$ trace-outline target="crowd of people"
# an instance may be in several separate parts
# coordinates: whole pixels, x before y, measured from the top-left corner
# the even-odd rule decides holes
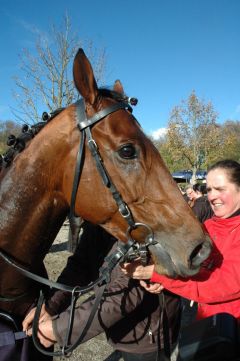
[[[212,217],[213,215],[213,211],[210,205],[210,203],[207,196],[206,195],[206,184],[195,183],[197,184],[189,185],[186,188],[186,197],[187,195],[189,205],[200,222],[203,223],[208,219]]]
[[[205,188],[201,185],[188,185],[185,191],[190,206],[212,240],[213,248],[210,256],[203,264],[198,274],[187,279],[182,278],[172,279],[155,272],[153,263],[143,267],[138,260],[129,263],[125,263],[118,267],[95,317],[92,325],[85,339],[86,340],[104,331],[108,339],[116,350],[121,350],[124,361],[145,360],[169,360],[163,350],[163,326],[162,310],[158,295],[164,293],[167,308],[171,347],[176,343],[180,325],[180,309],[179,296],[192,300],[198,305],[196,319],[202,319],[223,312],[229,313],[240,322],[240,278],[239,274],[240,236],[240,164],[232,160],[223,160],[214,164],[208,169]],[[110,248],[116,246],[117,240],[98,227],[85,223],[83,236],[74,255],[69,258],[67,265],[58,281],[72,285],[78,284],[82,286],[97,278],[98,270]],[[66,329],[66,320],[69,314],[69,296],[61,290],[49,295],[48,301],[43,309],[39,326],[39,340],[46,348],[57,342],[62,345]],[[83,323],[88,317],[93,300],[90,299],[77,308],[71,341],[75,340]],[[27,316],[23,323],[23,329],[31,335],[31,326],[35,308]],[[96,241],[100,236],[101,242]],[[105,247],[102,246],[105,239]],[[101,249],[97,246],[101,243]]]

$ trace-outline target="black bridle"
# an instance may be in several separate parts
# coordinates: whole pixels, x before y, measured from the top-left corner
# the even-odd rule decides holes
[[[79,182],[83,166],[84,158],[83,154],[84,150],[85,141],[87,138],[87,144],[92,156],[95,161],[97,169],[102,179],[103,183],[110,191],[117,205],[119,211],[122,216],[127,222],[131,228],[135,228],[135,223],[130,211],[127,205],[123,200],[120,193],[119,193],[111,179],[105,167],[102,159],[100,155],[98,147],[95,141],[92,136],[91,127],[104,118],[110,114],[117,111],[121,109],[127,109],[131,111],[131,107],[127,103],[123,102],[118,102],[109,107],[105,108],[94,115],[93,117],[89,118],[86,117],[84,100],[80,99],[76,104],[77,120],[78,126],[81,133],[81,137],[80,146],[78,154],[77,159],[75,174],[73,185],[69,216],[71,225],[71,220],[75,213],[74,211],[75,207],[76,197]]]
[[[129,246],[128,255],[124,256],[130,260],[136,258],[140,258],[143,265],[146,265],[148,260],[148,252],[147,250],[148,246],[155,243],[152,230],[148,225],[138,222],[136,223],[128,206],[123,200],[121,195],[114,184],[104,164],[97,145],[92,136],[91,127],[110,114],[121,109],[132,112],[132,109],[128,102],[119,102],[115,103],[109,107],[105,108],[97,113],[91,118],[87,118],[85,110],[85,104],[83,99],[76,102],[76,110],[78,127],[81,133],[81,138],[79,150],[77,156],[76,166],[72,190],[69,218],[71,228],[74,229],[75,221],[75,210],[76,196],[84,162],[84,150],[85,140],[87,140],[87,144],[94,160],[99,174],[101,177],[104,185],[109,189],[121,215],[125,219],[129,226],[126,233]],[[141,243],[141,244],[134,242],[131,236],[131,231],[139,227],[143,227],[146,228],[149,234],[145,243]],[[135,105],[136,99],[134,98],[127,98],[129,100],[133,99],[133,104]]]
[[[86,139],[92,156],[95,161],[97,169],[102,179],[104,185],[109,189],[121,215],[125,219],[128,224],[128,228],[126,234],[128,240],[127,243],[120,243],[114,253],[105,259],[106,263],[105,267],[100,269],[100,275],[98,279],[85,287],[72,287],[48,280],[29,271],[13,260],[6,252],[0,251],[0,255],[5,261],[27,277],[32,279],[40,283],[72,294],[68,326],[64,345],[61,351],[53,352],[48,352],[42,347],[37,338],[38,326],[41,310],[44,300],[44,295],[42,291],[40,295],[33,323],[33,333],[32,335],[35,346],[40,352],[50,356],[58,356],[67,355],[73,351],[83,340],[91,324],[97,310],[107,284],[110,282],[111,273],[115,266],[124,260],[128,259],[130,260],[140,257],[144,265],[147,261],[147,250],[148,246],[155,244],[154,237],[152,230],[148,225],[139,222],[135,222],[130,210],[112,181],[105,167],[97,145],[92,136],[91,129],[92,126],[110,114],[119,110],[132,111],[132,109],[127,102],[117,102],[106,108],[98,112],[91,118],[87,118],[85,110],[85,104],[83,98],[75,103],[78,127],[81,133],[80,147],[77,156],[76,166],[73,184],[69,217],[71,227],[74,222],[76,196],[84,162],[84,148]],[[77,340],[73,345],[69,346],[69,342],[71,337],[74,318],[75,305],[78,298],[82,295],[92,290],[95,286],[99,286],[94,304],[88,320],[83,328],[81,333]],[[139,244],[131,237],[131,231],[139,227],[146,228],[149,234],[144,244]]]

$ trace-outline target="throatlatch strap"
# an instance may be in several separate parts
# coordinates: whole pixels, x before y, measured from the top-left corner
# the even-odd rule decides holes
[[[166,361],[171,361],[171,354],[170,337],[169,332],[168,317],[166,308],[165,297],[163,292],[162,291],[159,295],[160,312],[161,312],[160,318],[160,322],[159,326],[161,327],[162,324],[163,335],[164,349],[164,351]]]

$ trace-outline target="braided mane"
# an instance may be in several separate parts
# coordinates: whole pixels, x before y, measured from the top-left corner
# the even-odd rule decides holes
[[[47,112],[42,113],[42,117],[43,121],[37,123],[31,126],[29,126],[26,124],[23,125],[21,133],[17,136],[13,135],[12,134],[8,136],[7,144],[9,148],[4,154],[0,154],[0,172],[3,168],[7,168],[11,163],[16,155],[21,152],[25,149],[27,143],[39,133],[42,128],[65,108],[60,108],[48,114]]]
[[[9,135],[7,142],[9,148],[6,153],[0,155],[0,173],[3,168],[7,168],[11,163],[16,155],[24,150],[28,141],[35,137],[44,126],[62,111],[66,108],[59,108],[49,114],[46,112],[43,113],[42,116],[43,121],[35,124],[30,127],[27,124],[23,125],[21,134],[17,136],[17,137],[13,135]],[[136,105],[138,101],[136,98],[129,98],[125,95],[109,89],[105,88],[100,88],[99,91],[102,96],[111,98],[117,101],[121,101],[129,103],[132,105]],[[131,107],[128,108],[131,109]]]

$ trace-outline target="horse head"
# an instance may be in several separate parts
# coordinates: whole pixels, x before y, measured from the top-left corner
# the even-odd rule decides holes
[[[184,200],[176,184],[172,178],[159,153],[152,143],[143,132],[140,126],[127,106],[105,116],[103,121],[98,121],[92,125],[92,135],[99,148],[99,152],[112,181],[130,210],[135,221],[148,225],[154,233],[154,238],[158,243],[151,247],[152,257],[156,265],[156,270],[170,276],[177,275],[188,276],[197,272],[202,261],[208,257],[211,248],[209,239]],[[88,149],[86,149],[85,160],[85,165],[81,176],[76,205],[76,212],[89,221],[100,224],[107,230],[119,239],[126,241],[126,220],[121,215],[109,191],[105,189],[100,176]],[[74,62],[73,74],[76,87],[84,100],[86,116],[90,119],[104,110],[125,99],[123,88],[119,81],[115,82],[114,93],[103,91],[97,87],[92,68],[83,51],[79,50]],[[138,227],[132,234],[133,238],[139,242],[144,242],[146,235],[147,227]],[[69,189],[71,185],[67,181],[64,189]]]
[[[187,276],[197,273],[202,262],[208,257],[211,247],[211,242],[183,198],[156,148],[144,133],[132,113],[120,81],[116,82],[113,91],[102,89],[97,86],[92,67],[83,50],[79,50],[74,60],[73,71],[74,82],[82,100],[73,104],[58,114],[29,141],[24,150],[15,156],[7,168],[2,169],[0,175],[1,182],[0,195],[0,248],[33,271],[39,272],[43,259],[68,213],[71,203],[76,163],[79,151],[82,147],[82,156],[81,173],[76,191],[76,198],[74,202],[74,214],[93,223],[100,225],[123,242],[127,241],[128,236],[140,243],[144,243],[151,231],[156,243],[149,247],[157,271],[170,276]],[[14,296],[29,289],[30,282],[1,261],[0,266],[2,274],[0,285],[0,296],[5,294]],[[87,138],[80,139],[80,134],[87,129]],[[131,226],[132,219],[139,227]],[[100,157],[100,161],[96,161],[95,152]],[[14,304],[7,309],[14,312]],[[29,307],[29,299],[24,306]],[[130,216],[126,217],[126,209]]]

